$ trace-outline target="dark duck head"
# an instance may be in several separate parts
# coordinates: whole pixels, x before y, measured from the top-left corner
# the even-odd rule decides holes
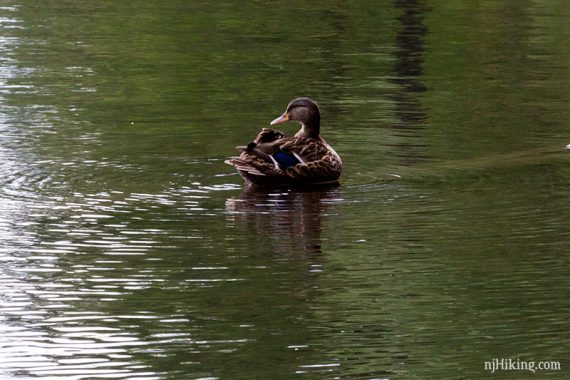
[[[309,98],[305,97],[301,97],[295,99],[290,102],[284,114],[272,121],[269,125],[274,125],[283,123],[287,121],[295,121],[301,124],[301,128],[295,135],[296,137],[307,138],[312,138],[316,139],[319,138],[320,128],[320,112],[318,104]]]

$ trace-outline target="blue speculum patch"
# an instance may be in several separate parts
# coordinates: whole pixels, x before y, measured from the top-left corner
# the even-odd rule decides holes
[[[301,162],[292,154],[282,152],[278,152],[273,155],[273,157],[277,162],[279,165],[281,169],[286,169],[291,166],[293,166]]]

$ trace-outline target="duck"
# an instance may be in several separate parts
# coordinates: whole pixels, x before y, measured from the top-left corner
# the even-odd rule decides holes
[[[240,153],[238,157],[230,158],[224,162],[233,166],[245,181],[247,185],[270,187],[290,185],[292,186],[328,185],[337,184],[342,170],[342,161],[339,155],[324,139],[320,134],[320,108],[315,101],[307,97],[298,97],[291,101],[283,114],[270,122],[270,127],[288,122],[296,122],[300,124],[300,129],[292,136],[285,135],[282,131],[271,128],[263,128],[248,145],[235,147]]]

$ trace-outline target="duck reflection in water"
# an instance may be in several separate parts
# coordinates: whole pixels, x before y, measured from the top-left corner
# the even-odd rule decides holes
[[[239,197],[226,199],[226,216],[228,224],[233,228],[245,228],[248,232],[247,236],[255,236],[260,239],[256,240],[265,247],[269,247],[274,252],[290,255],[309,254],[320,253],[322,241],[321,235],[323,214],[329,205],[340,199],[340,190],[338,186],[314,189],[299,190],[288,190],[272,192],[263,191],[253,187],[247,187]]]

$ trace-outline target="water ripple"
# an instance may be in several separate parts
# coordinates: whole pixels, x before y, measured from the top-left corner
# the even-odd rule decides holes
[[[142,311],[138,314],[123,315],[112,312],[88,311],[77,312],[77,305],[121,302],[135,293],[163,286],[207,288],[213,284],[238,282],[244,279],[233,276],[214,277],[193,276],[171,285],[150,266],[147,270],[133,271],[131,261],[135,256],[156,264],[162,260],[161,253],[175,249],[177,233],[171,230],[153,227],[153,220],[162,219],[162,209],[167,208],[180,215],[200,215],[210,208],[200,205],[210,200],[209,192],[233,190],[235,185],[213,186],[194,185],[167,189],[160,193],[128,193],[114,191],[46,197],[37,187],[23,194],[16,189],[35,179],[29,176],[20,181],[10,180],[6,183],[0,218],[0,232],[3,237],[0,258],[4,265],[0,271],[0,310],[2,317],[0,325],[0,355],[3,359],[0,370],[7,373],[63,379],[77,379],[99,377],[121,377],[153,379],[162,377],[133,358],[133,350],[144,352],[148,346],[151,353],[163,344],[194,344],[198,346],[225,344],[221,340],[196,341],[183,334],[154,334],[149,342],[136,331],[142,321],[157,320],[165,324],[178,324],[187,322],[186,318],[172,318]],[[192,271],[218,273],[228,268],[195,266]],[[184,241],[203,238],[199,233],[189,231],[178,238]],[[169,241],[166,245],[162,242],[166,236]]]

